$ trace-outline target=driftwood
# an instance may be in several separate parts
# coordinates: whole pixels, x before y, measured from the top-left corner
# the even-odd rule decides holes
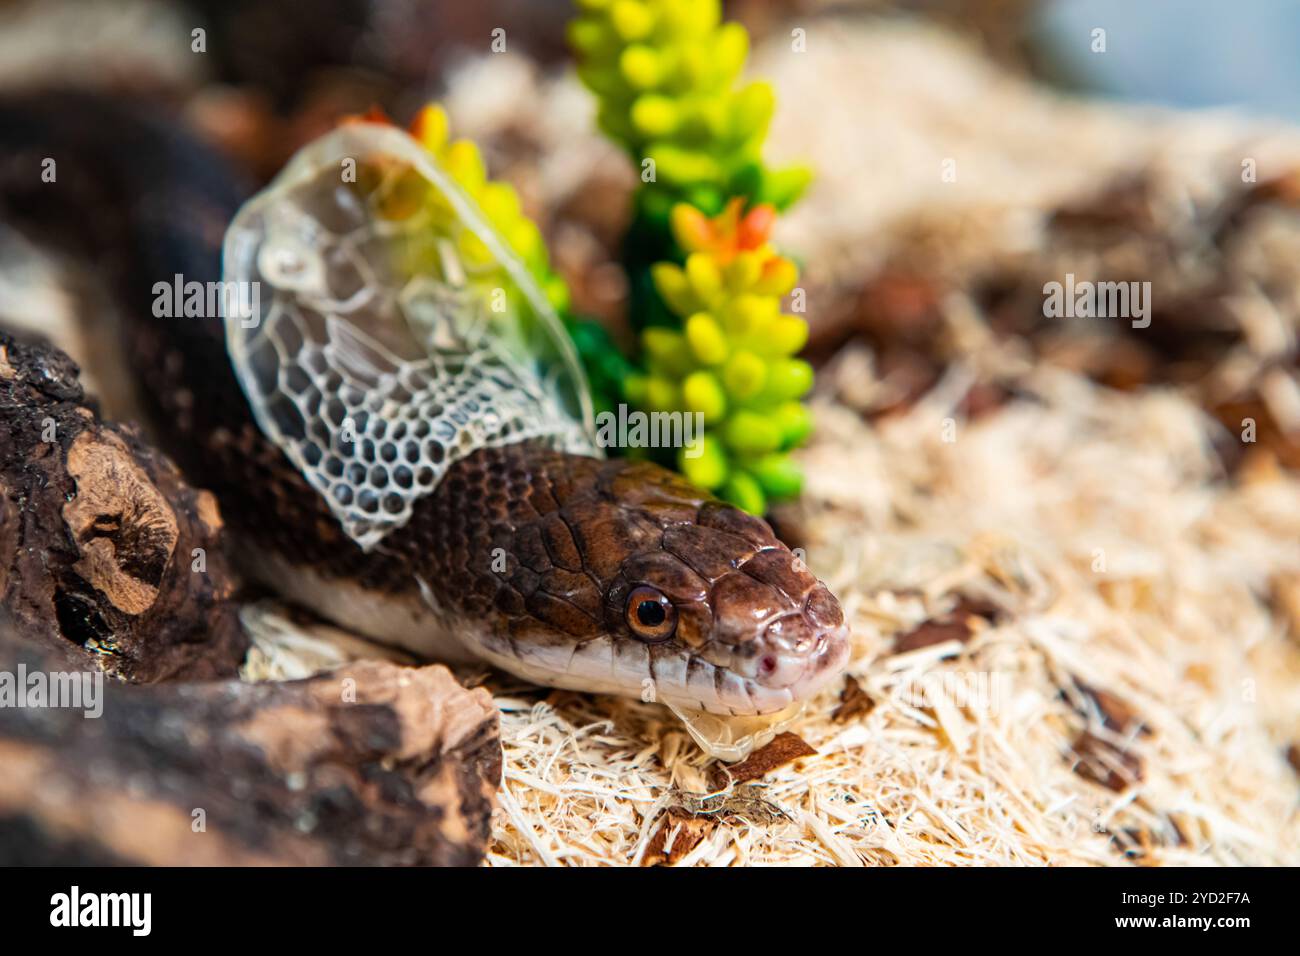
[[[0,331],[0,603],[9,610],[21,635],[43,642],[73,667],[98,666],[112,676],[138,683],[234,675],[248,646],[232,603],[233,579],[221,547],[221,517],[214,497],[186,485],[172,463],[144,443],[132,427],[101,423],[86,402],[76,366],[65,354],[41,342],[25,342]]]
[[[0,333],[0,765],[0,863],[263,864],[476,864],[483,856],[502,761],[495,710],[486,690],[467,691],[442,667],[413,668],[375,662],[359,663],[301,681],[249,683],[234,679],[249,644],[238,619],[233,577],[221,548],[221,519],[211,494],[188,487],[171,463],[144,443],[132,428],[100,422],[86,401],[75,365],[62,351]]]
[[[466,690],[441,666],[410,668],[364,661],[302,681],[252,684],[235,680],[134,687],[100,677],[102,696],[84,695],[79,708],[15,706],[11,700],[0,713],[0,864],[65,863],[182,865],[345,864],[475,865],[482,859],[502,764],[496,710],[485,689]],[[39,646],[0,636],[0,680],[27,677],[51,665]]]

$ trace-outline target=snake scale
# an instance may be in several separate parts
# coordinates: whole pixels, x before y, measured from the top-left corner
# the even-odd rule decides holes
[[[3,220],[109,267],[117,278],[122,343],[155,435],[193,481],[217,494],[249,575],[339,624],[431,659],[481,659],[533,682],[576,690],[633,696],[720,715],[770,714],[805,699],[840,672],[848,655],[847,631],[837,599],[775,536],[768,524],[712,497],[671,472],[648,462],[587,457],[527,439],[476,449],[451,464],[434,488],[415,498],[408,519],[368,550],[348,535],[327,501],[260,426],[230,361],[222,320],[215,316],[156,318],[149,307],[154,284],[178,274],[202,282],[221,276],[221,240],[246,193],[211,152],[168,124],[94,98],[48,96],[0,105],[0,145],[7,157],[0,179]],[[58,158],[58,184],[40,182],[41,157]]]

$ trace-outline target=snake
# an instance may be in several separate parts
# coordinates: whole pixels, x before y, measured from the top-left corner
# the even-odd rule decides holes
[[[343,627],[429,660],[485,663],[537,685],[663,702],[680,709],[732,718],[775,714],[813,697],[845,668],[850,636],[839,601],[767,524],[648,460],[607,456],[591,443],[583,380],[550,310],[469,201],[403,131],[376,123],[352,123],[305,149],[270,186],[253,195],[211,150],[168,121],[89,95],[58,95],[0,104],[0,144],[8,158],[0,179],[2,219],[114,268],[120,342],[151,432],[193,482],[216,493],[247,577]],[[476,302],[445,232],[387,220],[375,196],[338,180],[338,164],[360,157],[362,180],[393,172],[443,202],[453,231],[472,230],[510,286],[515,316],[505,324]],[[231,284],[251,278],[264,288],[257,315],[159,308],[159,289],[174,281]],[[42,157],[58,160],[57,185],[40,181]],[[418,269],[394,265],[420,242]]]

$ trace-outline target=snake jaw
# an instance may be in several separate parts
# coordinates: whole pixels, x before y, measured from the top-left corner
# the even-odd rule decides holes
[[[715,663],[702,655],[682,655],[681,667],[686,679],[679,683],[664,679],[674,675],[661,672],[657,685],[659,699],[673,706],[725,716],[742,717],[772,714],[808,700],[843,671],[849,656],[849,628],[842,624],[818,633],[809,648],[802,654],[782,653],[757,645],[753,653],[733,655],[729,663]],[[769,656],[777,659],[770,669],[764,662]]]
[[[810,697],[840,674],[847,663],[849,655],[849,628],[842,624],[817,636],[814,651],[800,658],[784,657],[783,662],[791,671],[790,679],[783,685],[794,701],[802,701]],[[774,674],[772,680],[780,679]]]

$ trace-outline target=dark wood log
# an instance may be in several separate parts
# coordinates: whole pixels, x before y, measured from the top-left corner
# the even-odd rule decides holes
[[[0,330],[0,603],[11,613],[21,634],[44,643],[72,667],[98,666],[111,676],[138,683],[235,675],[248,645],[231,599],[235,582],[221,546],[222,521],[214,496],[186,485],[170,461],[147,445],[132,427],[101,422],[85,398],[75,362],[44,342],[21,340]]]
[[[0,705],[0,864],[69,863],[184,865],[291,865],[344,864],[476,865],[483,857],[502,763],[496,709],[485,689],[466,690],[441,666],[413,668],[365,661],[302,681],[250,684],[234,680],[135,686],[101,678],[101,716],[88,719],[79,708]],[[5,681],[50,667],[57,658],[41,645],[0,635],[0,702]]]
[[[132,428],[98,421],[79,384],[76,364],[51,346],[0,335],[0,768],[0,863],[247,864],[477,864],[484,854],[502,761],[495,708],[486,690],[467,691],[442,667],[411,668],[368,661],[299,682],[254,684],[213,678],[234,677],[248,645],[233,602],[234,580],[221,547],[221,520],[213,496],[187,486],[170,462],[143,442]],[[74,708],[54,696],[75,686],[82,694]]]

